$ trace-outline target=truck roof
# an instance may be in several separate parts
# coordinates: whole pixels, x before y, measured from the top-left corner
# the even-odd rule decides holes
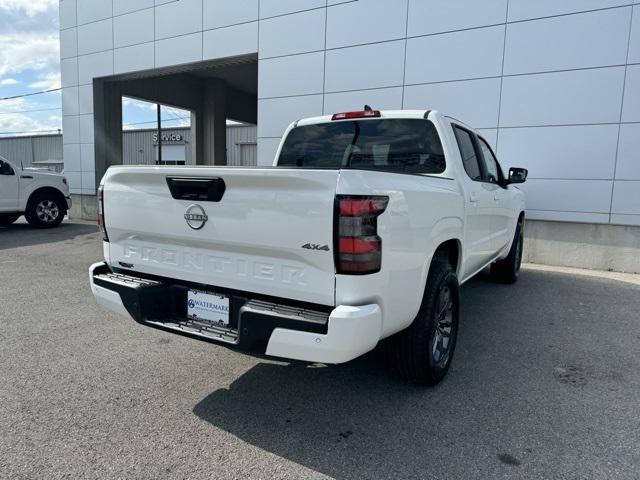
[[[367,118],[361,118],[361,120],[374,119],[380,118],[387,119],[419,119],[441,117],[445,117],[442,113],[436,110],[379,110],[380,115],[378,116]],[[333,116],[341,112],[336,112],[327,115],[304,118],[293,122],[292,126],[302,126],[334,122]],[[449,116],[445,116],[450,120],[454,121],[463,126],[472,130],[472,127],[459,120]],[[359,112],[365,112],[363,110]]]
[[[407,118],[423,119],[427,113],[432,112],[429,110],[380,110],[380,116],[371,118],[386,118],[409,119]],[[303,118],[294,123],[298,126],[318,124],[331,122],[335,113],[343,113],[341,112],[336,112],[327,115]],[[434,114],[439,112],[433,111]]]

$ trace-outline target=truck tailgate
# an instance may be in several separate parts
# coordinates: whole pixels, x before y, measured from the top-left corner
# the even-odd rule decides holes
[[[103,179],[105,225],[110,242],[108,259],[112,267],[213,286],[327,305],[334,305],[335,272],[333,254],[333,217],[338,171],[293,169],[208,167],[197,168],[171,167],[111,167]],[[197,185],[198,180],[209,179],[219,185],[224,181],[224,193],[219,201],[189,198],[175,199],[166,179],[186,179],[187,198],[190,184]],[[202,222],[201,211],[208,217],[200,229],[196,229]]]

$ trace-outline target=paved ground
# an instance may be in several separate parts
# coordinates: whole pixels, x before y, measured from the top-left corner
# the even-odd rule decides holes
[[[94,225],[66,223],[54,231],[34,231],[23,223],[0,231],[0,478],[218,478],[222,479],[329,478],[341,479],[636,478],[640,475],[640,286],[605,279],[529,270],[515,286],[499,286],[481,277],[463,288],[463,321],[454,365],[446,381],[434,389],[404,385],[387,371],[376,354],[340,367],[308,367],[256,360],[221,348],[150,329],[101,311],[92,300],[85,275],[88,265],[101,257],[100,243]]]

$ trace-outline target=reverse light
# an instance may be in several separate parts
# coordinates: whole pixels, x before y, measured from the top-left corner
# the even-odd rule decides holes
[[[98,225],[103,237],[103,241],[109,242],[109,240],[106,229],[104,214],[104,189],[103,185],[99,185],[97,194],[98,202]]]
[[[388,197],[382,196],[346,196],[338,195],[336,199],[336,216],[337,220],[336,243],[336,265],[337,273],[344,274],[361,275],[375,273],[381,269],[382,248],[382,240],[377,234],[377,219],[386,209],[388,202]]]

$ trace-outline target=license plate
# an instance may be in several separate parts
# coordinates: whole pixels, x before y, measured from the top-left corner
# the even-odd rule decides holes
[[[225,327],[229,325],[229,298],[225,296],[214,294],[193,290],[189,290],[187,298],[187,314],[190,319],[205,321],[217,325]]]

